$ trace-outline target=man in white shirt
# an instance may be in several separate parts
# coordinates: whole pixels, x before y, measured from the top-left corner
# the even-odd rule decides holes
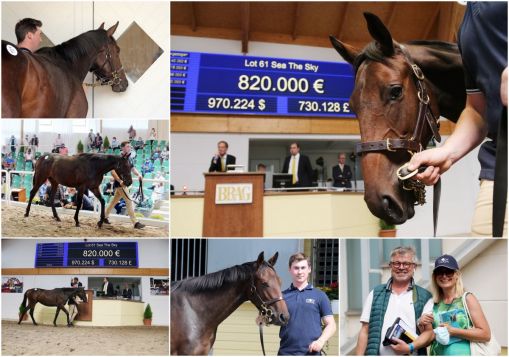
[[[392,250],[390,259],[391,277],[386,284],[378,285],[368,296],[364,305],[360,320],[362,326],[358,338],[355,355],[380,355],[425,354],[425,347],[431,343],[434,337],[431,325],[427,324],[424,331],[418,331],[416,320],[424,314],[432,312],[433,304],[431,293],[415,284],[413,279],[416,263],[416,256],[414,247],[399,247]],[[419,336],[411,343],[406,343],[399,339],[393,339],[391,344],[384,347],[383,343],[387,330],[393,325],[397,318],[401,319],[410,327],[412,335]]]

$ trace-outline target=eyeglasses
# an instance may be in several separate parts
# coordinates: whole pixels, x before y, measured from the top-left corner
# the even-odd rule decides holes
[[[416,263],[410,262],[402,262],[396,261],[394,262],[390,262],[389,265],[393,268],[403,267],[404,268],[408,268],[414,265]]]
[[[455,271],[450,269],[436,269],[433,274],[438,277],[439,276],[445,275],[447,277],[452,277],[454,275]]]

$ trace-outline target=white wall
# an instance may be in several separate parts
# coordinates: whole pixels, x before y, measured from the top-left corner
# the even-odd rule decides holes
[[[35,261],[36,243],[55,243],[55,240],[11,239],[2,239],[2,268],[33,268]],[[169,268],[169,240],[146,239],[148,240],[138,240],[139,268]],[[16,276],[24,281],[24,292],[31,288],[39,288],[50,289],[69,286],[71,278],[77,276],[87,289],[87,277],[96,275],[71,275],[28,275]],[[158,296],[150,295],[150,276],[142,276],[141,283],[142,301],[150,304],[153,312],[153,325],[169,326],[168,296]],[[23,294],[2,293],[2,319],[17,319],[19,306],[23,298]],[[126,241],[134,241],[130,239],[112,239],[111,241],[119,242]],[[132,269],[132,274],[125,277],[136,277],[136,269]],[[88,239],[87,242],[104,241],[97,239]],[[168,276],[154,276],[154,278],[168,278]],[[70,241],[79,242],[84,240],[68,240]]]

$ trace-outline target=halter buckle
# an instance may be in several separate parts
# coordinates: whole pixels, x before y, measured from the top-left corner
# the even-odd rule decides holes
[[[390,143],[390,139],[388,138],[386,138],[386,148],[387,150],[392,152],[396,152],[398,150],[392,149],[392,144]]]
[[[423,73],[419,66],[415,64],[411,64],[411,66],[415,76],[420,80],[424,80],[424,78],[425,78]]]
[[[418,91],[417,93],[419,101],[424,104],[427,105],[429,102],[430,101],[429,96],[427,93],[425,94],[426,96],[424,99],[421,91]]]

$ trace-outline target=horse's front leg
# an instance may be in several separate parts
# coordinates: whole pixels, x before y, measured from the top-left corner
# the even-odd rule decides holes
[[[101,206],[100,220],[99,220],[97,224],[99,228],[101,228],[105,219],[105,202],[102,196],[98,187],[96,187],[91,190],[95,197],[99,199]]]
[[[78,218],[80,209],[81,209],[82,204],[83,200],[83,196],[84,192],[82,189],[78,189],[77,192],[77,196],[76,205],[77,205],[74,217],[76,227],[78,227],[80,226]]]
[[[60,309],[66,314],[67,318],[67,326],[69,327],[73,326],[70,320],[69,312],[67,310],[64,306],[61,306]]]

